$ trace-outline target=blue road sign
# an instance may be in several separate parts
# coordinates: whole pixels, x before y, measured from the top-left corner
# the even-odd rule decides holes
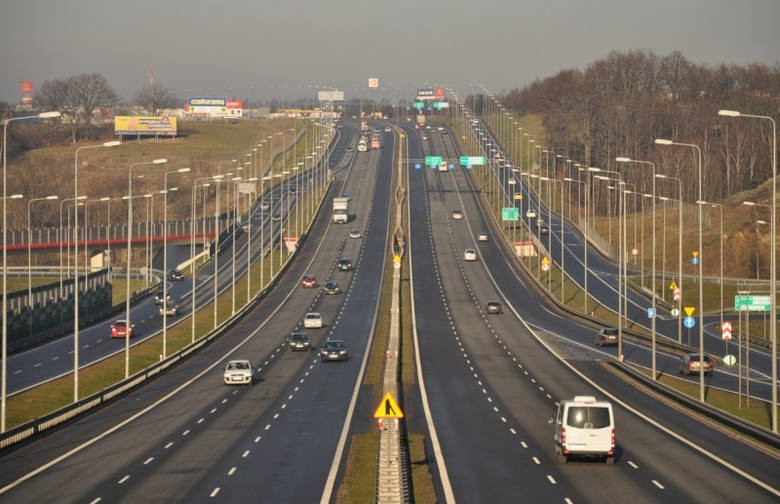
[[[695,318],[690,316],[684,318],[683,323],[686,328],[690,329],[694,327],[695,325]]]
[[[692,257],[692,264],[694,265],[698,265],[699,263],[699,258],[697,257]]]
[[[421,170],[421,164],[419,163],[415,163],[414,167],[419,170],[420,168]]]
[[[650,308],[647,308],[647,315],[650,319],[654,318],[654,310],[652,307],[648,307]]]

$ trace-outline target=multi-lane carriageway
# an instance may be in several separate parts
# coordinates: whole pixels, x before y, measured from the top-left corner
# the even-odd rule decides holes
[[[407,182],[410,219],[408,238],[418,369],[418,383],[406,386],[403,405],[409,431],[425,434],[438,500],[459,502],[584,501],[705,501],[770,502],[778,498],[777,454],[759,450],[696,420],[613,376],[598,362],[606,356],[591,348],[591,330],[555,314],[514,266],[482,209],[469,173],[457,169],[445,173],[410,168]],[[0,456],[0,484],[11,485],[0,498],[9,502],[57,501],[234,501],[244,497],[263,502],[307,502],[336,500],[330,483],[343,477],[343,453],[350,435],[375,429],[371,418],[376,399],[360,381],[374,323],[388,244],[388,218],[394,134],[385,133],[383,150],[359,154],[333,172],[336,178],[329,196],[350,192],[356,220],[346,227],[329,224],[329,211],[320,214],[300,254],[277,288],[226,336],[139,390],[51,434]],[[618,453],[614,467],[585,460],[558,465],[552,455],[552,431],[548,422],[556,400],[586,393],[613,400],[616,406]],[[314,309],[322,312],[327,327],[310,332],[316,346],[326,337],[346,339],[352,358],[345,363],[319,363],[312,354],[287,352],[286,336],[299,325],[304,312]],[[430,134],[424,142],[412,129],[401,127],[408,139],[407,160],[434,154],[456,157],[457,152],[447,135]],[[250,357],[260,378],[252,388],[223,387],[220,376],[226,358]],[[346,292],[340,296],[325,296],[297,285],[305,272],[339,280]],[[485,316],[482,307],[486,299],[502,299],[504,314]],[[350,256],[357,268],[349,273],[334,270],[340,256]],[[479,261],[464,263],[463,248],[477,248]],[[348,239],[347,230],[352,227],[364,229],[362,240]],[[466,219],[453,222],[451,210],[462,209]],[[489,242],[475,241],[480,231],[490,232]],[[346,126],[344,140],[355,141],[354,132]]]

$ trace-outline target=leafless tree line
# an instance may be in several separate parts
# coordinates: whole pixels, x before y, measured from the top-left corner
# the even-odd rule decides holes
[[[769,121],[736,119],[716,115],[719,109],[731,109],[751,114],[778,118],[780,110],[780,62],[771,67],[762,64],[706,66],[693,63],[677,52],[661,58],[650,51],[614,52],[583,69],[565,70],[501,97],[500,101],[519,114],[537,114],[541,116],[555,151],[584,164],[623,171],[634,169],[614,162],[615,157],[622,156],[655,162],[660,172],[679,177],[683,182],[685,201],[698,200],[698,174],[695,154],[684,149],[664,149],[654,146],[654,139],[659,138],[700,145],[702,152],[704,200],[721,201],[740,191],[752,188],[771,177],[772,131]],[[642,177],[649,181],[651,173],[643,173]]]
[[[36,109],[58,111],[62,112],[61,123],[67,126],[71,135],[71,140],[74,144],[79,138],[80,132],[87,129],[94,123],[95,115],[100,109],[115,107],[120,103],[119,98],[104,76],[98,73],[84,73],[66,78],[45,81],[34,95],[33,102]],[[136,95],[135,103],[143,108],[149,115],[157,115],[161,109],[176,106],[179,102],[173,91],[167,88],[152,77],[148,84]]]

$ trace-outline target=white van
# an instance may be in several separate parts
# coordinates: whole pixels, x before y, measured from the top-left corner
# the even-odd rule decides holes
[[[607,464],[613,464],[615,451],[615,425],[612,404],[607,401],[598,401],[592,396],[576,396],[572,399],[559,402],[556,415],[551,421],[554,425],[555,452],[559,462],[566,463],[570,456],[597,456],[603,458]]]

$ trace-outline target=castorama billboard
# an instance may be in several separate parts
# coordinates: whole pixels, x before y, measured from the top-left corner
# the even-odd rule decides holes
[[[228,101],[226,97],[192,97],[188,99],[185,109],[192,114],[198,114],[210,116],[226,116]]]

